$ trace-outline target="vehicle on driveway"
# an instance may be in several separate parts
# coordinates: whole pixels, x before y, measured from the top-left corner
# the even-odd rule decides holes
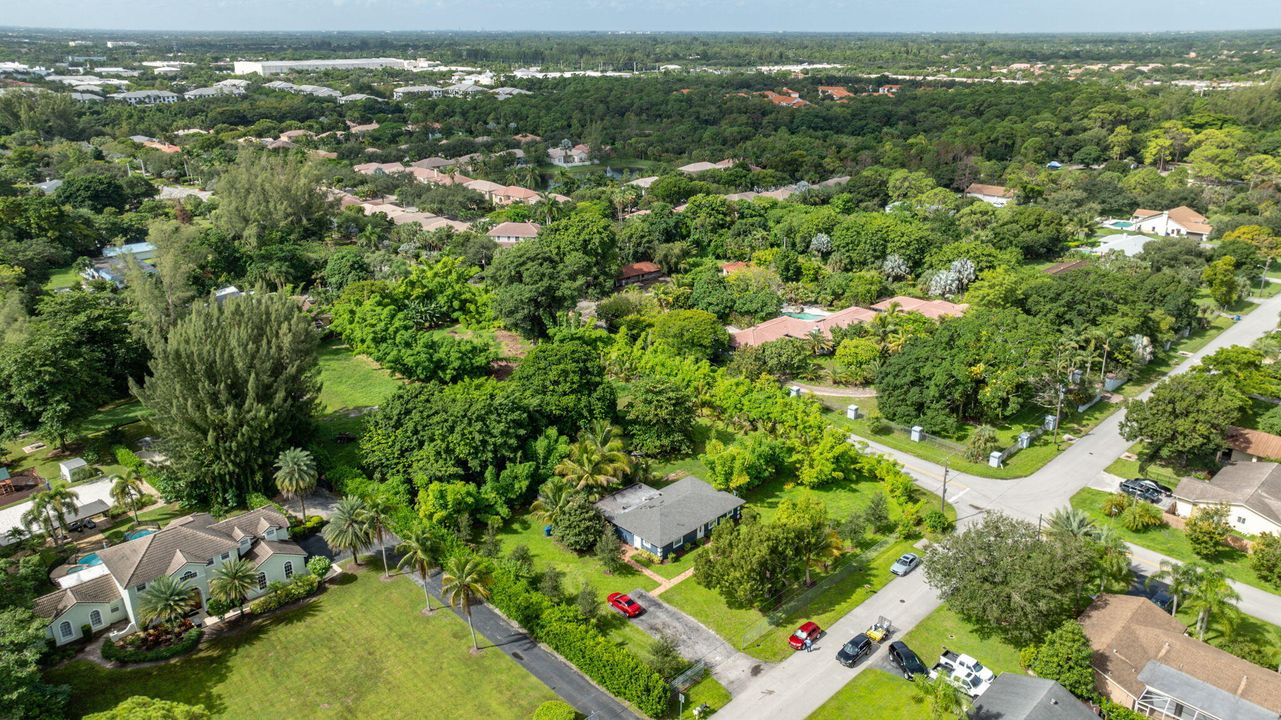
[[[608,603],[626,617],[631,618],[635,618],[644,613],[644,608],[624,593],[611,593],[607,598]]]
[[[980,697],[990,686],[992,682],[984,680],[974,673],[958,668],[953,668],[943,662],[939,662],[929,671],[929,677],[933,679],[941,674],[948,679],[949,683],[973,699]]]
[[[1134,478],[1134,482],[1139,484],[1162,496],[1164,498],[1169,498],[1173,496],[1173,491],[1170,487],[1147,478]]]
[[[860,633],[843,645],[836,655],[836,659],[844,666],[852,668],[861,660],[871,654],[875,646],[871,639],[864,633]]]
[[[889,645],[888,653],[891,661],[903,674],[904,678],[911,680],[915,675],[928,675],[929,671],[917,654],[901,641],[895,641]]]
[[[985,667],[974,657],[954,652],[944,648],[939,663],[954,669],[974,674],[984,681],[989,683],[994,679],[995,675],[991,669]]]
[[[819,626],[812,621],[807,621],[800,626],[788,639],[789,645],[795,650],[800,650],[805,648],[805,644],[807,640],[815,642],[822,636],[823,632]]]
[[[91,519],[85,519],[81,520],[75,520],[68,524],[68,528],[70,531],[77,532],[86,532],[97,527],[96,523]]]
[[[879,644],[889,637],[893,631],[892,623],[888,619],[883,616],[879,616],[876,622],[864,633],[874,642]]]
[[[890,572],[897,576],[904,576],[908,574],[918,567],[921,561],[919,557],[913,553],[905,553],[899,557],[891,567]]]
[[[1137,499],[1155,504],[1159,504],[1165,499],[1159,491],[1153,488],[1143,481],[1130,479],[1122,481],[1119,486],[1120,491]]]

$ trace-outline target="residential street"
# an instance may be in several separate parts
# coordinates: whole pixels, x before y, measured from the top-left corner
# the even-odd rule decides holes
[[[839,666],[833,654],[850,636],[866,628],[880,613],[892,619],[902,635],[941,604],[938,598],[926,584],[920,571],[895,581],[841,619],[814,654],[799,653],[753,679],[717,716],[729,719],[766,717],[776,720],[805,718],[834,694],[868,662],[851,671]],[[991,509],[1035,522],[1059,508],[1067,506],[1072,495],[1090,484],[1131,445],[1118,432],[1124,410],[1113,414],[1036,473],[1017,480],[998,480],[948,472],[947,499],[957,507],[960,528]],[[1170,375],[1187,371],[1204,356],[1231,345],[1246,345],[1275,328],[1281,312],[1281,294],[1263,301],[1260,306],[1173,369]],[[873,449],[899,461],[922,487],[938,494],[942,489],[943,467],[857,436],[850,440],[865,443]],[[1243,599],[1239,606],[1247,614],[1281,624],[1281,597],[1234,582]],[[1153,571],[1162,558],[1158,554],[1143,550],[1135,556],[1135,563]]]

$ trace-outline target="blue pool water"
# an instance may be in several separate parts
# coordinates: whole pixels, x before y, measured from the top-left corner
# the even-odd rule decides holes
[[[142,529],[130,531],[124,534],[124,539],[127,541],[131,541],[157,532],[153,529]]]
[[[826,316],[824,315],[812,313],[798,312],[796,313],[783,313],[783,315],[794,318],[804,320],[819,320]]]
[[[1131,222],[1127,221],[1122,221],[1118,220],[1111,223],[1112,227],[1119,229],[1128,229],[1133,228],[1135,224]]]
[[[81,557],[77,560],[77,564],[88,566],[100,565],[102,562],[97,553],[90,553]]]

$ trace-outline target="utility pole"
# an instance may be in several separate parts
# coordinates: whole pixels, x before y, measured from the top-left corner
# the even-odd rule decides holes
[[[942,489],[940,498],[940,512],[946,513],[946,502],[947,484],[949,471],[950,455],[945,459],[943,476],[942,481]]]
[[[1259,294],[1263,296],[1264,288],[1268,281],[1267,277],[1267,273],[1270,269],[1270,265],[1272,257],[1269,255],[1266,262],[1265,267],[1265,271],[1261,279]]]

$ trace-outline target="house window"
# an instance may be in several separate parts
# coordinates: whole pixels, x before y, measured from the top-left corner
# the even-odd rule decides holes
[[[223,561],[228,560],[230,556],[229,552],[221,554],[221,558]]]
[[[136,591],[140,592],[144,591],[146,587],[146,583],[142,583],[134,587]]]
[[[286,579],[292,578],[293,574],[293,563],[288,561],[284,563],[284,574]]]
[[[1241,516],[1236,517],[1236,522],[1240,525],[1244,525],[1246,522],[1246,518]]]
[[[62,638],[67,639],[72,638],[72,627],[71,623],[67,621],[62,621],[59,626],[59,631]]]
[[[113,615],[118,614],[120,611],[120,606],[118,605],[112,605],[110,608],[110,613]]]
[[[194,571],[187,571],[181,576],[180,581],[185,582],[195,579],[197,577],[197,573]]]
[[[212,566],[214,561],[215,560],[211,557],[205,564],[207,565],[205,566]]]
[[[261,572],[257,576],[257,582],[259,590],[265,590],[267,587],[267,578],[265,573]]]
[[[100,627],[102,624],[102,618],[101,614],[99,610],[95,609],[90,614],[90,622],[93,627]]]

